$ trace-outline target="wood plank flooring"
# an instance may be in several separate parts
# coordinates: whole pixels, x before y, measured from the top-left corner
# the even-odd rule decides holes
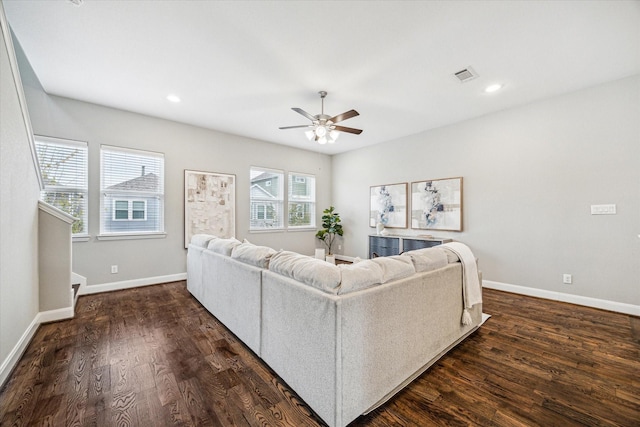
[[[42,325],[0,394],[0,426],[322,426],[323,422],[264,364],[187,292],[184,281],[166,284],[79,297],[76,319]],[[492,315],[485,325],[382,407],[352,422],[354,426],[640,426],[640,318],[490,290],[484,290],[484,311]]]

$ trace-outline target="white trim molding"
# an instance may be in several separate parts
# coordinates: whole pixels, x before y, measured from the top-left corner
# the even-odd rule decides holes
[[[21,337],[18,342],[5,359],[0,365],[0,387],[2,387],[19,361],[32,339],[38,328],[41,324],[73,318],[75,313],[73,304],[71,307],[41,312],[37,313],[33,320]],[[187,279],[187,273],[180,273],[171,275],[161,276],[118,282],[108,283],[99,285],[87,286],[86,279],[82,276],[72,273],[74,280],[79,280],[81,284],[78,294],[84,295],[157,284],[179,281]],[[71,296],[73,292],[71,289]]]
[[[67,224],[71,224],[78,219],[56,207],[48,203],[38,199],[38,205],[39,209],[67,223]]]
[[[551,300],[563,302],[621,313],[636,316],[640,316],[640,306],[624,303],[570,294],[554,291],[545,290],[504,283],[487,280],[483,280],[482,284],[484,288],[497,290]]]
[[[119,290],[145,286],[172,282],[186,280],[187,278],[187,272],[183,273],[179,273],[171,275],[160,276],[123,281],[106,283],[94,285],[88,285],[80,288],[79,295],[85,295]]]
[[[69,319],[73,318],[75,314],[73,306],[69,307],[41,312],[38,313],[36,317],[36,321],[40,324],[52,322]],[[71,291],[71,295],[73,295],[73,291]]]
[[[40,188],[40,190],[44,190],[44,182],[39,165],[35,143],[33,130],[27,106],[26,97],[24,92],[14,47],[12,34],[4,11],[2,1],[0,1],[0,28],[4,38],[5,44],[9,58],[10,65],[17,92],[18,99],[20,106],[26,133],[28,139],[35,172]]]
[[[25,331],[17,343],[5,359],[0,366],[0,387],[2,387],[8,378],[14,368],[18,363],[21,357],[32,339],[40,324],[38,314]]]
[[[0,387],[2,387],[19,361],[35,334],[40,324],[72,318],[74,314],[73,306],[68,308],[39,312],[34,318],[19,340],[0,366]]]

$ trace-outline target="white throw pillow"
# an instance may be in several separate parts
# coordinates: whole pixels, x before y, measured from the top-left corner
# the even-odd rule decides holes
[[[190,243],[196,246],[200,247],[207,248],[210,241],[214,239],[217,239],[217,237],[209,234],[196,234],[192,236]]]
[[[234,238],[226,239],[222,239],[218,238],[210,241],[208,247],[208,249],[212,251],[223,255],[230,256],[232,252],[235,247],[241,244],[241,242]]]
[[[234,247],[230,257],[241,262],[263,268],[267,268],[271,257],[277,252],[273,249],[265,246],[259,246],[248,243],[242,243]]]
[[[328,293],[336,295],[340,284],[340,271],[337,266],[322,260],[288,251],[280,251],[273,255],[269,263],[269,270],[293,279]]]
[[[410,276],[416,272],[413,263],[409,257],[397,256],[390,256],[386,257],[378,257],[371,260],[373,262],[377,263],[382,269],[382,284],[395,280]]]
[[[364,289],[381,284],[383,280],[383,274],[381,266],[371,260],[360,260],[359,262],[352,264],[339,264],[338,266],[341,272],[341,285],[338,294],[344,294]]]
[[[409,257],[412,261],[415,268],[416,272],[426,272],[445,267],[448,263],[447,253],[444,249],[436,247],[428,248],[410,251],[403,253],[402,256]]]

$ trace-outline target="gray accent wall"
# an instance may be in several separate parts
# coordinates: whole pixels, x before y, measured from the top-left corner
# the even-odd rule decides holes
[[[344,253],[353,256],[367,257],[368,235],[376,232],[368,226],[369,186],[463,176],[463,232],[447,232],[405,229],[389,231],[410,235],[427,234],[452,238],[468,244],[477,256],[485,280],[635,305],[640,304],[640,75],[601,85],[351,152],[333,156],[333,204],[342,214],[344,229]],[[590,215],[590,206],[596,204],[616,204],[617,215]],[[573,285],[563,284],[562,279],[564,273],[573,274]]]
[[[0,118],[0,262],[0,367],[0,385],[5,380],[12,363],[9,359],[16,360],[17,355],[11,353],[24,341],[39,310],[38,260],[38,203],[40,187],[31,153],[28,134],[19,99],[21,89],[14,79],[11,65],[14,60],[11,49],[6,48],[9,41],[0,31]],[[6,23],[0,3],[0,24],[4,27]]]

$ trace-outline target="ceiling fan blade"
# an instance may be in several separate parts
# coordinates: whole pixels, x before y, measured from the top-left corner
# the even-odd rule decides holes
[[[343,113],[335,116],[330,119],[333,123],[337,123],[342,121],[359,115],[357,111],[352,109],[352,110]]]
[[[362,130],[348,127],[338,126],[334,126],[335,130],[342,132],[345,132],[354,134],[358,135],[362,133]]]
[[[287,129],[302,128],[313,127],[313,125],[311,124],[307,125],[297,125],[293,126],[279,127],[279,129]]]
[[[312,122],[318,120],[314,116],[299,108],[293,107],[292,110],[295,111],[300,114],[312,121]]]

